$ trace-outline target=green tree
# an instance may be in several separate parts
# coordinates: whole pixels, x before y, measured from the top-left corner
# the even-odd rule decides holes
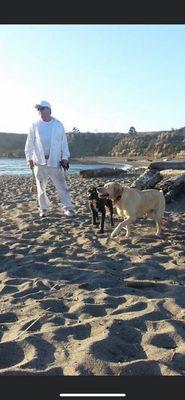
[[[132,126],[131,126],[128,132],[129,134],[133,135],[137,134],[137,133],[136,129]]]
[[[75,133],[80,133],[79,129],[77,127],[73,127],[72,132]]]

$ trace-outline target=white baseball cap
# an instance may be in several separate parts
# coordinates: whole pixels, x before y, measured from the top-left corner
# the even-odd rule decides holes
[[[43,100],[41,101],[40,102],[40,103],[35,105],[35,108],[38,109],[42,107],[47,107],[51,109],[51,106],[49,102]]]

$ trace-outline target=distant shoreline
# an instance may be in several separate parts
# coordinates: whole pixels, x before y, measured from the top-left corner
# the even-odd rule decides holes
[[[138,156],[132,157],[128,155],[128,157],[124,157],[118,156],[120,157],[108,156],[92,156],[76,157],[72,157],[69,159],[71,164],[77,163],[86,164],[126,164],[130,165],[134,167],[148,167],[152,162],[161,161],[159,162],[166,161],[185,161],[185,159],[183,158],[175,158],[171,157],[167,158],[168,157],[158,158],[152,158],[145,156]],[[25,159],[25,157],[16,157],[0,156],[0,160],[3,159]]]
[[[124,157],[98,156],[88,156],[86,157],[80,157],[72,158],[70,159],[71,163],[76,162],[80,163],[93,164],[97,163],[106,164],[120,164],[139,165],[147,165],[153,161],[152,159],[148,159],[143,157],[127,157],[129,158]]]
[[[89,157],[85,157],[71,158],[70,161],[71,163],[75,162],[89,164],[100,164],[98,163],[105,164],[126,164],[131,165],[134,167],[138,167],[142,166],[147,167],[151,162],[155,161],[157,160],[156,159],[144,157],[125,157],[97,156],[87,156]],[[157,161],[160,161],[159,158]]]

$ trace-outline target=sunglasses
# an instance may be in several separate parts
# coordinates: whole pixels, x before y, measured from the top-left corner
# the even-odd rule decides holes
[[[42,111],[46,108],[48,107],[40,107],[39,106],[38,111]]]

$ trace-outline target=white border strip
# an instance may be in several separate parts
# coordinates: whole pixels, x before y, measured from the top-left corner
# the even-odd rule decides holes
[[[63,397],[124,397],[127,395],[124,393],[110,393],[106,394],[102,393],[81,393],[83,394],[77,393],[70,393],[66,394],[64,393],[62,394],[61,392],[60,396]]]

